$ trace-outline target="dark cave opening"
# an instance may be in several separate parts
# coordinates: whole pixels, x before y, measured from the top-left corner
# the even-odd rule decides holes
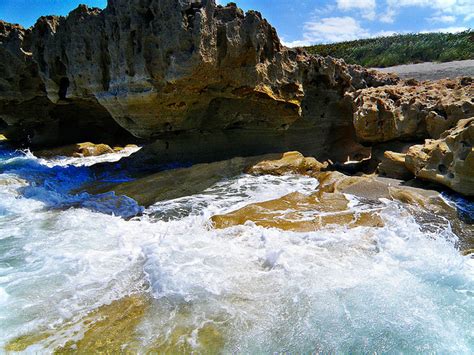
[[[64,77],[60,79],[58,95],[60,100],[66,100],[68,88],[69,88],[70,82],[68,78],[66,77]]]

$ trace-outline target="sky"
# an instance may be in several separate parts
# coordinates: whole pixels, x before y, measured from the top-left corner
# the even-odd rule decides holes
[[[295,46],[323,43],[329,43],[399,33],[430,32],[457,32],[474,27],[474,0],[236,0],[238,6],[246,10],[253,9],[261,12],[277,30],[281,39],[286,45]],[[32,26],[39,16],[52,14],[65,15],[81,3],[100,8],[106,7],[106,0],[0,0],[0,19],[10,22],[19,23],[26,27]],[[222,4],[228,1],[218,0]]]

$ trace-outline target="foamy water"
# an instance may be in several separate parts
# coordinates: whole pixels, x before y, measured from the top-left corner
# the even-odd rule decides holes
[[[186,310],[186,325],[197,331],[210,324],[220,331],[225,341],[223,352],[255,353],[292,352],[408,352],[473,353],[474,344],[474,260],[460,255],[448,222],[440,219],[438,228],[428,232],[400,203],[380,200],[381,215],[386,225],[382,228],[361,227],[348,230],[342,226],[309,233],[296,233],[258,227],[251,223],[223,230],[213,230],[209,224],[209,216],[234,210],[251,203],[277,198],[294,191],[311,194],[317,187],[317,180],[301,177],[253,177],[244,175],[220,183],[200,194],[159,203],[143,211],[141,217],[125,220],[143,210],[133,200],[108,194],[100,196],[72,195],[68,192],[82,184],[102,180],[127,181],[127,174],[118,170],[106,176],[95,176],[88,167],[76,161],[74,166],[36,159],[32,156],[3,150],[0,156],[0,346],[22,335],[60,327],[63,323],[81,319],[92,310],[133,293],[147,293],[155,300],[154,306],[146,313],[137,330],[139,340],[144,350],[160,336],[166,336],[184,322],[182,309]],[[40,341],[25,351],[47,353],[68,340],[81,335],[66,332],[49,341]],[[353,198],[351,205],[354,209],[368,207]],[[196,347],[196,336],[181,339]]]

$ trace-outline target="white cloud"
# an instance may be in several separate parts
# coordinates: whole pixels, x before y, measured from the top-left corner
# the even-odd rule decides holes
[[[338,9],[345,11],[354,10],[360,10],[363,17],[372,20],[375,18],[376,0],[337,0],[337,5]]]
[[[329,18],[315,19],[304,24],[304,38],[301,42],[314,44],[315,43],[322,43],[346,41],[369,36],[369,32],[361,27],[358,21],[351,17],[327,17]]]
[[[379,20],[384,23],[394,23],[395,19],[395,18],[397,14],[395,10],[391,8],[387,8],[386,11],[379,16]]]
[[[412,7],[423,7],[435,10],[434,17],[437,17],[440,22],[451,23],[455,22],[457,17],[461,17],[466,22],[474,18],[474,0],[387,0],[387,12],[391,12],[391,16],[386,16],[385,19],[392,20],[397,15],[401,8]],[[394,22],[392,21],[384,21],[387,22]]]
[[[428,19],[432,22],[437,23],[452,23],[456,22],[456,17],[451,15],[443,15],[439,16],[434,16]]]
[[[396,35],[400,34],[400,31],[393,31],[381,30],[383,31],[379,31],[373,34],[371,37],[387,37]]]
[[[440,33],[438,32],[445,33],[457,33],[462,32],[468,30],[468,28],[466,27],[457,27],[451,26],[453,27],[438,28],[434,29],[426,30],[421,31],[420,33]]]
[[[284,46],[292,48],[299,47],[303,47],[311,45],[315,43],[305,40],[299,40],[291,41],[287,41],[283,38],[281,38],[281,41]]]

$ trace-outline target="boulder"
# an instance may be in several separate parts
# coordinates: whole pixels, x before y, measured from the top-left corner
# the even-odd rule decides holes
[[[405,160],[406,154],[389,151],[385,151],[383,158],[377,169],[379,175],[396,179],[405,180],[409,180],[415,177],[413,174],[405,165]]]
[[[455,191],[467,196],[474,196],[474,118],[460,120],[456,127],[442,134],[439,140],[426,140],[425,145],[417,145],[410,148],[406,156],[406,166],[417,178],[434,182],[444,185]]]
[[[441,80],[433,82],[403,82],[398,84],[375,88],[369,88],[360,90],[350,96],[353,100],[354,113],[353,118],[357,137],[361,142],[372,143],[386,142],[397,139],[408,140],[431,138],[437,139],[445,131],[455,126],[459,120],[474,116],[474,78],[460,78],[451,80]]]
[[[326,163],[321,163],[312,157],[304,157],[300,152],[286,152],[279,160],[266,160],[261,162],[246,169],[246,173],[254,175],[278,175],[294,174],[307,175],[311,176],[318,172],[327,168],[328,164]]]

